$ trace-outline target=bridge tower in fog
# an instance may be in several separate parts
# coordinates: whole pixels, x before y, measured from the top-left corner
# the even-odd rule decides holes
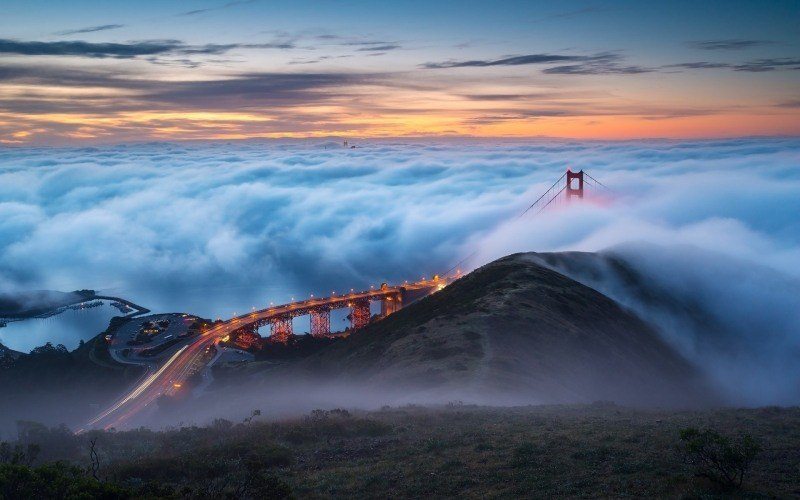
[[[572,197],[577,197],[581,199],[584,197],[584,174],[583,170],[577,172],[573,172],[569,168],[566,173],[566,188],[565,193],[567,201],[570,201]]]
[[[539,214],[549,207],[556,206],[564,202],[569,202],[573,198],[584,199],[586,193],[591,197],[602,191],[601,196],[611,196],[611,191],[605,185],[587,173],[582,170],[575,172],[568,168],[547,190],[520,214],[520,218],[532,210],[534,215]]]

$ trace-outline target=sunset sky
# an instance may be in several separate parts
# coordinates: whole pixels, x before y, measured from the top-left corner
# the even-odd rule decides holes
[[[649,137],[692,138],[800,134],[800,1],[739,2],[632,2],[439,1],[347,2],[208,0],[187,2],[23,1],[4,0],[0,22],[0,145],[55,145],[191,139],[238,139],[268,137],[386,137],[419,136],[556,137],[618,139]]]

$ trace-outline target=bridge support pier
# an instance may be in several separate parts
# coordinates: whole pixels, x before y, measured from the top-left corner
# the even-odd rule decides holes
[[[314,337],[327,337],[331,335],[330,326],[330,309],[321,309],[317,310],[311,311],[310,316],[310,334]]]
[[[370,303],[370,299],[359,299],[351,303],[351,312],[350,316],[351,322],[351,329],[356,330],[362,328],[368,324],[371,318]]]
[[[402,306],[402,296],[399,292],[398,294],[386,296],[381,302],[381,317],[385,317],[398,311]]]
[[[287,343],[289,339],[293,334],[292,316],[288,315],[280,316],[273,318],[270,322],[270,342]]]

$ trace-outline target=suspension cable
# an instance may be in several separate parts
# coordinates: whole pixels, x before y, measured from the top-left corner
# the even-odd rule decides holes
[[[563,180],[566,175],[566,171],[559,179],[554,182],[552,186],[546,191],[520,214],[518,218],[522,217],[538,204]],[[462,259],[452,267],[445,272],[442,276],[446,277],[450,275],[451,272],[457,269],[465,262],[477,254],[479,250],[475,250],[467,256]],[[565,191],[567,187],[565,184],[560,190],[547,201],[544,205],[540,207],[536,214],[537,215],[543,211]],[[597,185],[609,191],[612,190],[584,171],[583,174]]]
[[[530,210],[538,203],[551,191],[557,186],[566,175],[566,171],[558,180],[554,182],[552,186],[544,193],[533,203],[520,214],[520,218],[526,214]]]
[[[538,212],[536,212],[537,215],[543,211],[549,205],[555,200],[556,200],[561,193],[566,190],[566,186],[564,186],[557,192],[545,205],[540,208]]]
[[[610,190],[610,188],[609,188],[599,181],[588,174],[589,173],[584,172],[584,175],[593,181],[598,185],[604,188],[605,189]]]

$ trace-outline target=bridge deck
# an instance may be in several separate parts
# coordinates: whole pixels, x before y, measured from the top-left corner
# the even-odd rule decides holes
[[[302,301],[297,301],[254,311],[250,313],[233,317],[228,321],[239,326],[245,326],[259,322],[265,322],[275,318],[289,316],[303,316],[322,309],[335,309],[351,307],[354,302],[362,300],[381,300],[392,299],[401,295],[406,291],[411,291],[429,289],[435,290],[446,285],[447,280],[442,278],[424,280],[397,286],[388,286],[377,289],[319,298],[312,298]]]

